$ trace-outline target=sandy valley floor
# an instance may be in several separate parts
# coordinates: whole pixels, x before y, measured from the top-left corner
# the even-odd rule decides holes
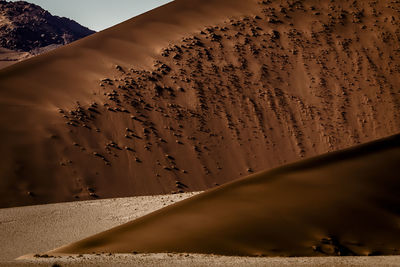
[[[176,195],[153,196],[87,201],[4,209],[0,209],[0,240],[4,240],[0,244],[0,266],[51,266],[56,263],[62,266],[125,266],[203,266],[211,265],[216,266],[264,266],[394,266],[400,266],[400,256],[378,257],[325,257],[303,258],[266,258],[228,257],[208,255],[164,254],[142,254],[136,255],[132,254],[110,255],[86,255],[74,257],[52,258],[41,258],[13,261],[18,257],[25,254],[43,252],[65,244],[85,237],[137,218],[162,207],[171,204],[195,194],[194,193]]]
[[[242,266],[271,266],[275,267],[282,266],[309,266],[315,267],[324,266],[328,267],[337,266],[372,266],[400,266],[400,256],[368,257],[314,257],[282,258],[277,257],[263,258],[235,257],[200,255],[170,254],[155,254],[133,255],[121,254],[123,255],[99,256],[86,256],[71,258],[43,259],[31,261],[10,262],[8,266],[51,266],[56,263],[61,266],[233,266],[237,267]],[[0,266],[7,266],[7,262],[4,265],[0,264]]]
[[[193,193],[186,194],[157,196],[148,196],[127,198],[87,201],[34,206],[4,209],[0,209],[0,250],[0,262],[14,259],[22,255],[33,253],[41,253],[94,234],[124,223],[195,194]]]

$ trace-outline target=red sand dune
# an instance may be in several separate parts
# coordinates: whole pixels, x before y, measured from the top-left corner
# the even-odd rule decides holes
[[[52,254],[74,254],[100,252],[126,253],[135,252],[150,253],[165,252],[208,253],[228,255],[269,256],[371,255],[390,254],[400,254],[400,193],[400,182],[399,178],[400,166],[400,134],[392,137],[339,152],[334,152],[250,176],[201,194],[128,223],[72,244],[50,252]]]
[[[116,197],[207,189],[252,172],[278,166],[296,160],[394,134],[400,132],[399,107],[400,59],[398,1],[334,1],[178,0],[67,46],[12,66],[0,71],[0,207],[66,201],[96,197]]]

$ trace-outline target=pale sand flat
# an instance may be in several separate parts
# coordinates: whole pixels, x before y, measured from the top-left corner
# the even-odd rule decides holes
[[[22,255],[30,253],[40,253],[89,236],[127,222],[161,208],[196,194],[197,193],[186,193],[182,194],[157,196],[147,196],[101,200],[86,201],[22,207],[16,208],[0,209],[0,250],[0,262],[14,259]]]
[[[241,266],[299,266],[303,267],[307,266],[314,267],[324,266],[328,267],[343,266],[350,266],[354,267],[359,266],[400,266],[400,256],[353,257],[300,257],[296,258],[270,257],[259,258],[255,257],[237,257],[206,255],[180,254],[140,254],[136,255],[130,254],[119,254],[117,255],[84,255],[80,257],[69,257],[14,261],[10,262],[0,263],[0,266],[52,266],[57,263],[60,266],[154,266]]]

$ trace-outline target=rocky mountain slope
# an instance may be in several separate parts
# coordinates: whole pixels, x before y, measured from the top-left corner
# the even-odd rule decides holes
[[[63,45],[80,39],[94,33],[95,32],[67,18],[54,16],[47,11],[36,5],[23,1],[12,2],[0,1],[0,47],[6,48],[11,50],[20,51],[30,51],[51,45]]]
[[[284,1],[200,0],[177,0],[167,5],[45,55],[0,71],[0,156],[0,207],[83,199],[166,193],[207,189],[248,174],[304,158],[339,149],[399,132],[400,76],[400,1],[368,1],[288,0]]]

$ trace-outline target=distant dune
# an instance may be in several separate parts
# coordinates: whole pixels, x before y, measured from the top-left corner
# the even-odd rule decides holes
[[[334,1],[178,0],[84,39],[0,71],[0,207],[90,199],[204,190],[252,173],[390,135],[400,132],[399,105],[400,56],[399,16],[400,4],[396,1]],[[312,240],[310,232],[299,238],[292,232],[295,247],[299,240]],[[257,252],[245,246],[235,253],[250,254]],[[309,202],[316,204],[330,200],[321,195]],[[302,245],[299,254],[313,253],[307,244]]]
[[[21,52],[13,51],[5,48],[1,48],[0,46],[0,69],[9,66],[27,58],[31,57],[31,54],[27,52]]]
[[[53,254],[61,253],[76,254],[99,252],[127,253],[132,252],[149,253],[172,252],[254,256],[311,256],[334,255],[346,256],[365,255],[400,254],[400,230],[399,226],[400,214],[400,181],[398,175],[400,171],[400,134],[392,137],[343,151],[320,156],[282,167],[253,175],[183,201],[128,223],[51,252]]]
[[[44,53],[48,52],[61,46],[62,45],[49,45],[49,46],[38,48],[32,51],[28,52],[23,52],[15,51],[0,47],[0,69],[10,66],[19,62]]]

